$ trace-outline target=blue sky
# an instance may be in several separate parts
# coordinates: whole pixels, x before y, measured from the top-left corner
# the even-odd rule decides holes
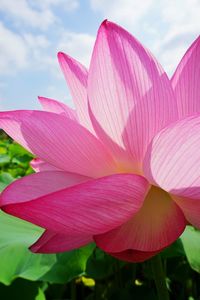
[[[56,55],[58,51],[66,52],[88,66],[97,30],[102,20],[107,18],[118,23],[126,28],[149,48],[163,65],[170,77],[178,62],[191,43],[198,35],[200,31],[199,17],[200,13],[200,0],[194,0],[70,0],[0,0],[0,110],[21,109],[39,109],[37,95],[44,96],[60,100],[68,104],[72,104],[70,96],[63,77],[59,69]]]

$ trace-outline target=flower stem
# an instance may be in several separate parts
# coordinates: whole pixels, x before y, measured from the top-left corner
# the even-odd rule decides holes
[[[165,274],[163,269],[162,260],[160,255],[157,255],[151,259],[150,262],[151,267],[155,283],[158,297],[159,300],[170,300],[168,290],[166,285]]]
[[[75,280],[72,280],[71,283],[71,298],[72,300],[76,300],[76,285]]]

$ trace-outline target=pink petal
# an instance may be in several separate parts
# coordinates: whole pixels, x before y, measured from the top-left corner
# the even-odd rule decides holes
[[[149,181],[154,182],[169,193],[186,198],[191,198],[200,199],[200,121],[200,116],[192,116],[194,117],[189,117],[170,125],[159,133],[153,140],[148,149],[144,162],[144,172]]]
[[[154,256],[160,252],[161,251],[150,252],[146,252],[135,250],[130,249],[122,252],[116,253],[108,253],[114,257],[124,261],[133,262],[142,262]]]
[[[95,241],[97,245],[105,251],[110,253],[121,252],[131,249],[135,250],[152,252],[161,250],[161,249],[166,247],[176,240],[181,234],[186,226],[186,222],[183,213],[169,195],[161,189],[154,187],[152,187],[146,198],[143,206],[138,213],[133,216],[123,225],[106,233],[94,237]]]
[[[30,248],[31,251],[37,253],[56,253],[73,250],[73,249],[78,248],[87,244],[93,241],[92,236],[86,235],[64,235],[56,233],[49,231],[45,231],[42,235],[37,241],[37,242],[33,244]]]
[[[143,177],[130,174],[118,174],[87,182],[43,196],[33,200],[28,197],[19,197],[15,187],[15,195],[9,192],[9,186],[1,195],[1,209],[8,213],[57,233],[73,235],[78,233],[81,234],[92,235],[102,233],[107,231],[122,224],[138,211],[141,207],[148,189],[148,183]],[[26,193],[26,189],[24,189],[24,194]],[[22,193],[20,187],[20,194]],[[42,172],[37,174],[42,174]]]
[[[39,100],[42,106],[45,111],[57,113],[65,116],[73,120],[77,121],[77,117],[76,112],[75,110],[60,102],[56,100],[51,99],[43,97],[38,97]]]
[[[48,171],[56,170],[58,171],[59,169],[45,162],[38,158],[34,158],[30,163],[31,166],[35,172]],[[61,169],[60,171],[62,171]]]
[[[71,173],[56,171],[49,171],[47,172],[43,172],[36,174],[32,174],[15,181],[5,189],[3,193],[4,200],[8,201],[7,204],[11,203],[15,203],[17,198],[18,203],[26,201],[28,199],[29,201],[45,195],[89,180],[89,178],[81,175]],[[70,250],[84,245],[92,241],[92,237],[88,235],[75,235],[67,236],[55,233],[51,231],[45,231],[45,232],[34,245],[31,246],[31,250],[34,252],[46,253],[59,252]]]
[[[181,197],[173,196],[174,199],[178,205],[179,205],[183,212],[188,222],[194,226],[200,229],[200,200],[198,199],[193,199]]]
[[[200,35],[194,42],[183,57],[174,74],[171,81],[177,99],[179,115],[181,118],[187,116],[200,112],[200,53]]]
[[[97,133],[100,137],[109,147],[122,164],[129,159],[134,169],[140,168],[141,161],[148,145],[155,133],[168,124],[177,119],[177,108],[170,81],[161,67],[147,49],[146,49],[132,36],[125,30],[111,22],[104,21],[99,30],[92,58],[88,79],[88,93],[90,105],[90,112],[94,127]]]
[[[14,181],[3,191],[1,199],[0,205],[4,205],[16,203],[20,203],[33,200],[46,195],[81,183],[90,180],[90,178],[77,174],[67,172],[59,171],[45,171],[43,172],[35,173],[24,177]]]
[[[58,55],[58,59],[68,85],[74,102],[79,120],[80,123],[87,128],[93,133],[94,133],[93,127],[91,123],[88,111],[87,90],[87,82],[88,72],[86,68],[80,63],[74,59],[64,53],[59,52]]]
[[[86,129],[76,122],[63,116],[54,113],[39,111],[12,111],[10,112],[4,112],[0,113],[0,127],[4,129],[11,137],[23,146],[28,149],[38,157],[48,163],[59,169],[92,177],[98,177],[116,173],[116,168],[115,163],[110,155],[101,142]]]

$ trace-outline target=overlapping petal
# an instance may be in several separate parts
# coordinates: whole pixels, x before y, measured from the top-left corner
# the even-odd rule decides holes
[[[93,127],[91,123],[88,111],[87,90],[87,86],[88,72],[86,68],[80,63],[65,53],[59,52],[58,55],[58,59],[68,85],[74,102],[79,120],[80,123],[87,128],[92,132],[94,132]]]
[[[82,175],[59,171],[50,171],[46,172],[44,171],[39,173],[30,175],[13,182],[3,193],[3,198],[4,204],[13,203],[17,202],[18,203],[23,202],[29,200],[29,201],[45,195],[50,194],[54,192],[89,180],[89,178]],[[82,246],[92,241],[92,236],[86,235],[75,235],[71,234],[67,236],[50,231],[46,230],[39,239],[39,240],[30,247],[33,252],[44,253],[53,253],[65,251]],[[2,205],[1,201],[0,205]]]
[[[192,116],[194,117],[189,117],[172,124],[160,132],[153,140],[147,151],[144,162],[144,172],[149,181],[155,183],[168,192],[175,195],[188,198],[200,199],[200,133],[200,116]]]
[[[4,129],[11,137],[33,153],[38,157],[48,163],[60,169],[93,177],[99,177],[115,173],[116,169],[115,163],[109,153],[101,142],[86,129],[76,122],[63,116],[54,113],[39,111],[13,111],[9,112],[4,112],[0,113],[0,127]]]
[[[180,209],[167,193],[160,189],[155,187],[152,187],[149,192],[142,207],[138,213],[133,216],[130,220],[118,228],[114,229],[111,231],[95,237],[95,241],[99,247],[108,252],[121,252],[133,249],[134,250],[153,252],[158,251],[166,247],[173,242],[180,236],[184,229],[186,224],[185,217]]]
[[[147,146],[156,132],[173,121],[177,119],[177,108],[176,103],[170,82],[166,74],[150,53],[132,36],[122,28],[108,21],[104,21],[99,30],[93,54],[88,77],[88,93],[90,105],[90,112],[94,127],[101,138],[112,150],[116,157],[123,162],[129,160],[129,164],[141,162]]]
[[[135,250],[130,249],[122,252],[116,253],[109,253],[109,254],[118,259],[130,262],[142,262],[154,256],[160,252],[160,251],[151,252],[147,252]]]
[[[60,170],[54,166],[51,165],[45,162],[38,158],[35,158],[31,160],[30,163],[31,166],[35,172],[48,171],[53,171],[57,170],[58,171],[63,171],[61,170]]]
[[[1,195],[1,208],[6,212],[45,228],[56,233],[63,234],[77,233],[91,235],[102,233],[117,227],[125,222],[140,209],[142,205],[149,186],[147,181],[143,177],[130,174],[118,174],[86,182],[34,199],[26,197],[24,188],[24,195],[20,186],[20,195],[18,198],[17,187],[11,193],[9,186]],[[35,175],[44,173],[42,172]]]
[[[182,210],[188,222],[197,227],[200,228],[200,223],[199,219],[200,211],[200,154],[199,150],[200,148],[200,115],[186,118],[171,125],[159,133],[153,140],[147,152],[144,165],[144,170],[147,177],[150,181],[153,181],[167,191],[172,194],[172,197]]]
[[[33,200],[38,198],[52,193],[74,185],[76,185],[86,181],[90,180],[90,178],[78,174],[60,171],[56,171],[45,171],[37,173],[32,174],[24,177],[13,182],[4,190],[1,199],[0,206],[15,203],[20,203]]]
[[[57,113],[65,116],[71,119],[76,121],[78,120],[77,115],[75,110],[60,102],[56,100],[44,97],[38,97],[39,100],[44,110],[50,112]]]
[[[173,198],[178,205],[179,205],[183,212],[188,222],[194,226],[200,229],[200,199],[194,199],[182,197],[173,196]]]
[[[31,251],[37,253],[56,253],[73,250],[73,249],[78,248],[87,244],[93,241],[93,239],[91,235],[83,234],[76,235],[70,234],[72,235],[67,235],[51,232],[53,231],[45,231],[43,234],[36,243],[33,244],[30,248]]]
[[[200,54],[200,37],[198,37],[191,46],[186,53],[177,68],[171,80],[175,95],[177,100],[179,115],[180,118],[198,113],[200,113]]]

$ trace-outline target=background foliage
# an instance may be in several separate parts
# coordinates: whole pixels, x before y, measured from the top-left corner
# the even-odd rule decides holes
[[[144,299],[157,300],[156,292],[151,265],[149,261],[142,263],[134,264],[119,261],[101,251],[94,244],[72,251],[59,254],[44,255],[31,253],[28,248],[42,233],[43,229],[13,217],[7,215],[0,210],[0,299],[13,300],[60,300],[65,299],[80,300],[84,299],[89,300],[115,300]],[[170,295],[170,299],[183,300],[181,299],[195,300],[200,299],[200,231],[188,225],[185,231],[179,240],[161,253],[166,275],[166,280]],[[15,143],[2,131],[0,133],[0,190],[2,191],[11,181],[34,172],[29,165],[32,155]]]

